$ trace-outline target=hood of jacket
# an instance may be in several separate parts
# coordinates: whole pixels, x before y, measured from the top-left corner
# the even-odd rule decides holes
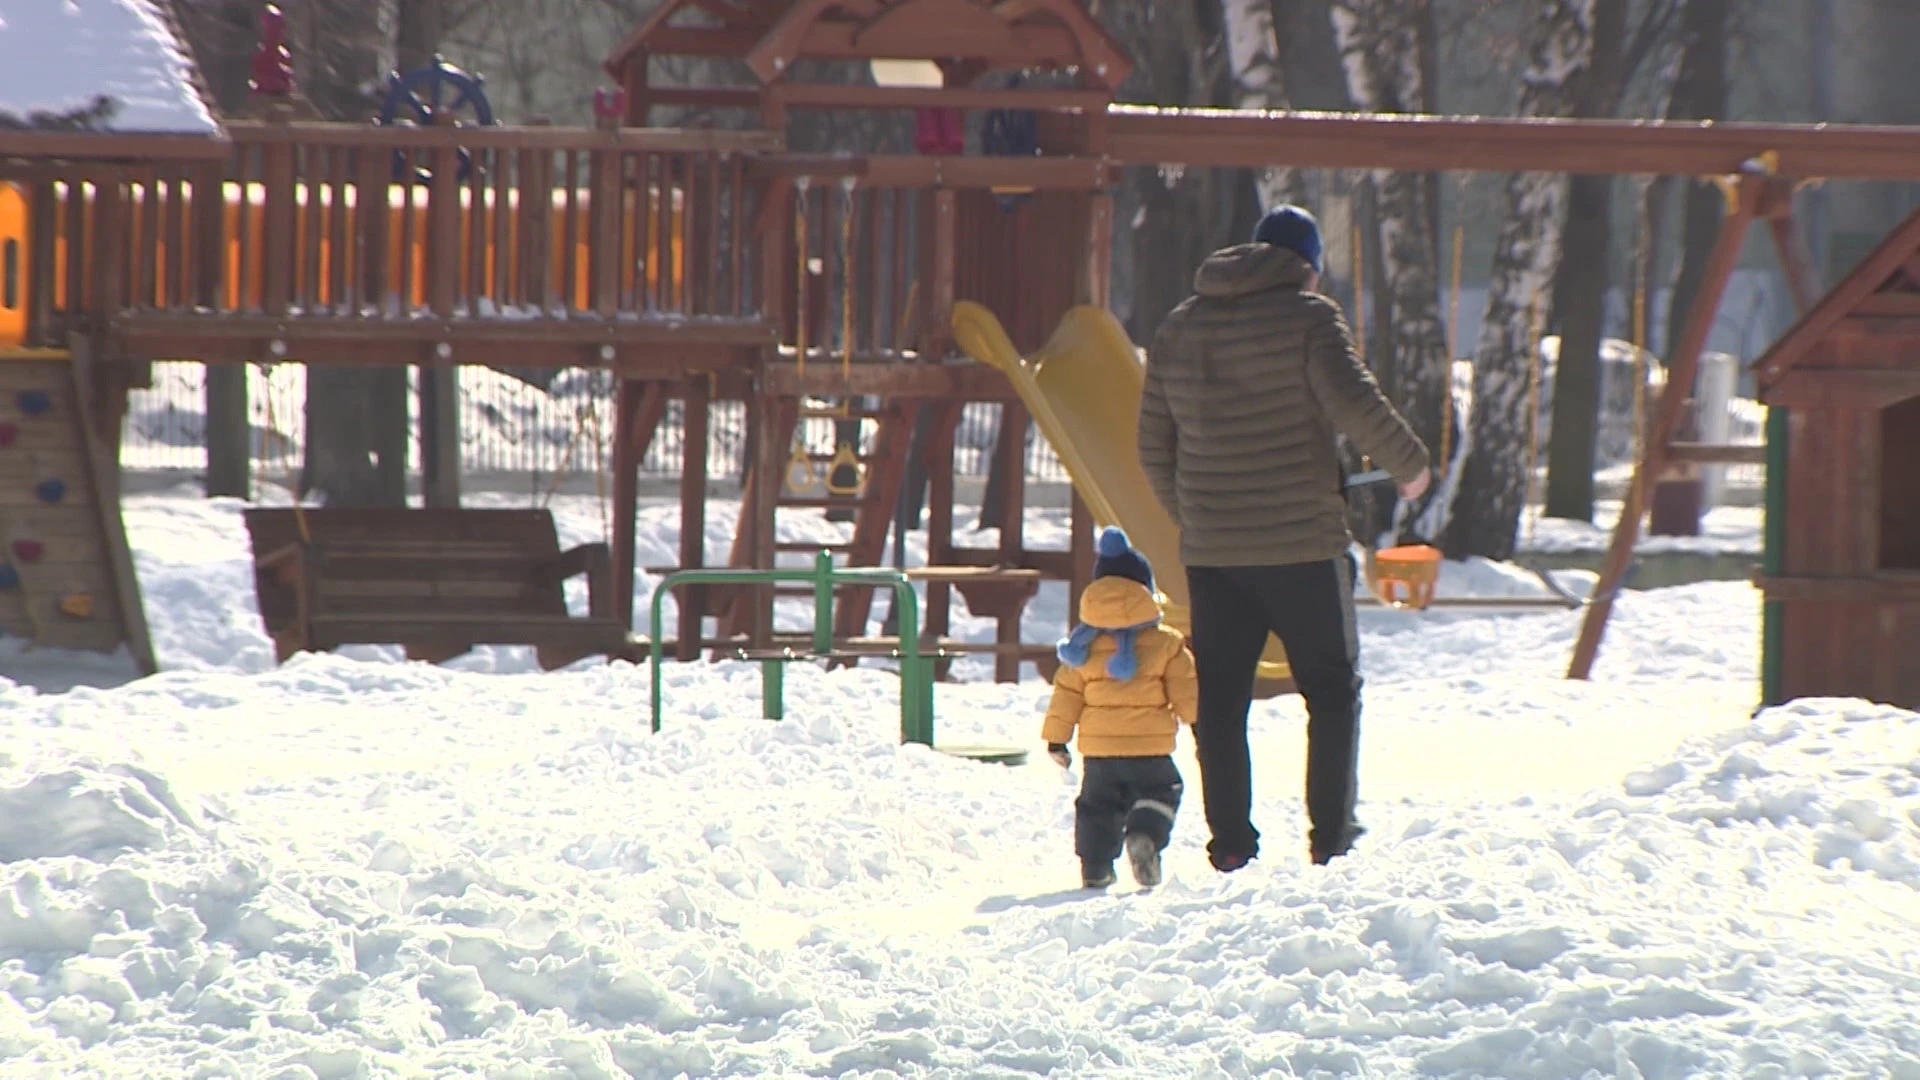
[[[1149,625],[1158,622],[1162,613],[1154,594],[1137,581],[1119,576],[1110,576],[1093,580],[1083,592],[1079,606],[1079,621],[1084,625],[1104,630],[1115,630]]]
[[[1297,253],[1289,249],[1263,243],[1247,243],[1218,250],[1206,258],[1195,273],[1194,291],[1202,296],[1229,297],[1288,287],[1296,289],[1303,287],[1313,271],[1311,265]]]

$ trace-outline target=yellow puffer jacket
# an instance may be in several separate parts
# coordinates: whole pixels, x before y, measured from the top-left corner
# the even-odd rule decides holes
[[[1197,714],[1197,679],[1194,660],[1182,633],[1157,624],[1161,611],[1152,593],[1130,578],[1111,576],[1092,581],[1081,596],[1080,623],[1107,631],[1153,623],[1134,634],[1137,669],[1132,679],[1117,680],[1106,670],[1119,645],[1113,633],[1100,633],[1092,643],[1085,664],[1060,666],[1055,674],[1053,695],[1043,725],[1043,739],[1050,744],[1071,742],[1078,728],[1078,748],[1082,757],[1146,757],[1172,754],[1178,723],[1194,724]]]

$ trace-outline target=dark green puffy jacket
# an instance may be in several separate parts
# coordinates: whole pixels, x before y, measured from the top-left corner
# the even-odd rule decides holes
[[[1138,436],[1141,464],[1159,499],[1181,528],[1181,556],[1188,566],[1279,565],[1335,558],[1350,545],[1336,430],[1401,482],[1411,482],[1428,463],[1428,450],[1385,397],[1371,373],[1357,356],[1340,308],[1329,298],[1303,290],[1312,268],[1289,249],[1254,243],[1225,248],[1206,259],[1195,275],[1195,295],[1178,305],[1162,323],[1148,352]]]

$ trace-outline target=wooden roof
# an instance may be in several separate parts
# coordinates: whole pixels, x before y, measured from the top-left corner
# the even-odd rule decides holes
[[[1920,318],[1920,209],[1916,210],[1808,311],[1751,366],[1762,388],[1775,382],[1799,365],[1826,336],[1848,318]]]
[[[1124,48],[1075,0],[666,0],[611,53],[603,67],[615,80],[623,80],[630,59],[643,54],[731,57],[744,60],[763,84],[777,81],[799,60],[923,59],[942,62],[952,70],[971,71],[1029,68],[1078,68],[1084,85],[1113,91],[1133,68]]]

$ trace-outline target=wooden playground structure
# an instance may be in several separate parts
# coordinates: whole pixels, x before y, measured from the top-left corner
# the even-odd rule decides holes
[[[0,131],[0,243],[9,244],[0,344],[22,362],[88,358],[77,409],[107,471],[85,496],[101,509],[100,561],[124,548],[111,469],[127,398],[158,358],[238,363],[603,368],[616,375],[612,532],[589,630],[553,625],[550,539],[495,563],[512,581],[461,578],[467,619],[482,619],[487,597],[527,591],[522,640],[558,663],[588,647],[622,651],[605,630],[633,626],[638,467],[673,401],[684,417],[679,561],[648,574],[703,570],[712,404],[743,401],[752,424],[743,507],[727,565],[766,572],[784,554],[818,547],[780,540],[783,512],[848,514],[852,536],[833,552],[849,568],[881,565],[912,458],[928,475],[927,565],[907,572],[928,588],[922,630],[928,654],[990,653],[1003,680],[1029,661],[1050,672],[1054,646],[1020,641],[1020,617],[1042,581],[1066,581],[1074,604],[1090,572],[1095,509],[1076,493],[1069,551],[1030,550],[1022,533],[1027,402],[1004,373],[958,355],[955,304],[968,300],[995,314],[1018,353],[1032,357],[1076,308],[1106,308],[1115,225],[1112,191],[1124,166],[1190,165],[1673,174],[1723,179],[1730,209],[1698,300],[1667,360],[1670,374],[1569,674],[1588,676],[1656,477],[1673,464],[1752,461],[1755,448],[1678,443],[1674,437],[1712,317],[1750,222],[1768,221],[1803,310],[1815,299],[1789,220],[1793,184],[1816,178],[1920,178],[1920,141],[1895,128],[1260,113],[1115,104],[1131,60],[1075,0],[745,0],[725,5],[669,0],[617,47],[606,67],[617,84],[595,129],[492,126],[385,127],[269,119],[228,121],[216,137]],[[779,648],[810,636],[774,632],[775,585],[696,582],[680,592],[678,627],[663,651],[681,660]],[[970,548],[954,540],[954,437],[962,407],[998,403],[1003,484],[998,545]],[[785,149],[787,117],[797,109],[911,111],[931,136],[915,154],[794,154]],[[1780,699],[1779,650],[1807,637],[1793,626],[1861,580],[1807,571],[1768,586],[1769,701]],[[379,629],[378,588],[336,574],[280,581],[365,637]],[[867,635],[875,586],[848,584],[834,607],[835,656],[897,655],[901,642]],[[813,62],[917,63],[939,72],[938,86],[819,84],[794,77]],[[422,434],[431,512],[461,517],[456,435],[444,416]],[[950,135],[968,109],[1031,121],[1031,152],[970,155]],[[753,78],[738,87],[652,84],[649,56],[738,59]],[[1915,704],[1920,690],[1885,673],[1920,642],[1920,595],[1906,591],[1903,645],[1845,685]],[[387,535],[360,523],[351,541],[385,558],[384,582],[426,565],[423,534]],[[652,109],[675,104],[740,109],[755,119],[741,131],[649,128]],[[1920,391],[1913,360],[1846,400],[1857,413],[1908,408]],[[824,456],[794,445],[796,426],[817,418],[871,425],[865,454],[848,442]],[[118,602],[91,606],[116,643],[145,641],[130,568]],[[320,543],[333,510],[310,509],[273,522],[275,549]],[[399,642],[435,658],[512,630],[463,631],[455,622]],[[1001,628],[992,644],[951,640],[952,592]],[[985,88],[984,75],[1036,69],[1065,73],[1071,86]],[[1769,527],[1769,566],[1795,565],[1796,533]],[[1787,483],[1784,439],[1775,437],[1769,485]],[[1775,409],[1824,398],[1795,397],[1767,383]],[[1797,368],[1803,387],[1841,364]],[[824,497],[790,480],[828,475]],[[1911,508],[1920,498],[1909,484],[1886,497]],[[1769,501],[1769,522],[1785,521],[1790,499]],[[307,626],[292,641],[335,641]],[[29,627],[0,605],[8,633]],[[1855,448],[1879,466],[1880,441]]]

